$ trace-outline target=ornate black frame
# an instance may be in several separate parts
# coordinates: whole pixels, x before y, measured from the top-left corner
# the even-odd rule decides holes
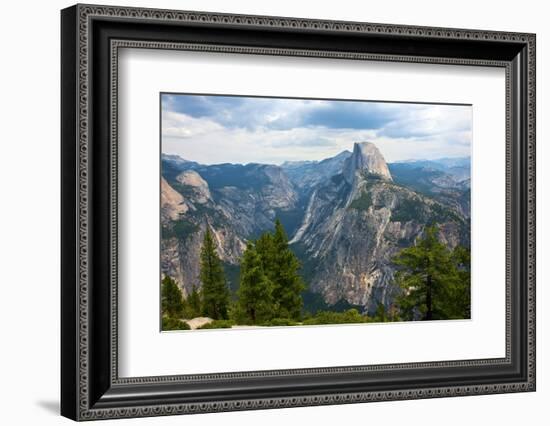
[[[525,391],[535,391],[535,35],[530,34],[346,22],[83,5],[77,5],[61,11],[62,42],[62,121],[62,276],[61,301],[62,337],[61,414],[75,420],[144,416],[437,397]],[[119,378],[117,371],[117,230],[116,213],[117,191],[117,51],[122,47],[216,51],[273,55],[292,55],[364,60],[437,63],[502,67],[506,69],[507,145],[506,279],[507,293],[506,358],[368,366],[355,366],[182,376]]]

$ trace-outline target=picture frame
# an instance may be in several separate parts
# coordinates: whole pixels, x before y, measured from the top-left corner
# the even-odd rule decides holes
[[[74,420],[86,420],[259,409],[534,391],[536,382],[535,347],[535,56],[536,38],[533,34],[275,17],[87,5],[78,4],[61,11],[61,95],[62,107],[61,130],[62,260],[61,273],[61,415]],[[327,365],[320,368],[308,368],[119,378],[118,281],[118,194],[117,92],[121,77],[117,72],[117,55],[121,48],[209,51],[277,57],[291,55],[329,59],[493,67],[505,69],[506,131],[506,229],[502,229],[506,243],[506,334],[505,357],[364,365]]]

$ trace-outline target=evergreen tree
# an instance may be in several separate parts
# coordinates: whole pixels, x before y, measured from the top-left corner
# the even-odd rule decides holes
[[[394,259],[394,263],[402,268],[396,273],[396,281],[404,291],[404,295],[398,299],[401,316],[405,319],[415,319],[420,318],[424,320],[469,318],[469,257],[461,249],[457,250],[455,255],[437,240],[437,227],[433,226],[426,228],[424,237],[414,246],[402,250]],[[461,271],[457,264],[458,260],[468,263],[468,273],[465,269]],[[468,296],[466,301],[466,292]]]
[[[162,312],[164,316],[175,318],[181,316],[183,313],[183,302],[182,293],[175,281],[170,277],[166,275],[162,280],[161,289],[161,300]]]
[[[271,319],[273,314],[272,284],[265,272],[263,267],[262,260],[258,253],[254,244],[249,242],[241,260],[240,283],[238,295],[237,317],[246,323],[258,324]]]
[[[456,269],[456,278],[452,284],[450,289],[451,295],[451,299],[455,302],[447,307],[447,313],[450,318],[471,318],[471,283],[470,250],[461,246],[456,246],[452,253],[451,257]]]
[[[375,322],[388,322],[389,320],[386,310],[385,306],[382,302],[377,305],[377,308],[374,316],[373,319]]]
[[[290,249],[288,245],[288,238],[283,226],[278,218],[275,223],[275,230],[272,239],[272,259],[266,264],[270,265],[269,276],[274,284],[273,294],[277,310],[277,316],[281,318],[290,318],[296,320],[300,320],[303,303],[301,292],[305,289],[304,283],[298,272],[301,266],[299,260]]]
[[[264,232],[256,241],[254,245],[256,251],[260,257],[262,264],[263,269],[267,276],[272,280],[274,277],[274,272],[276,267],[275,262],[275,248],[273,235],[269,232]]]
[[[196,286],[193,286],[192,290],[188,297],[186,301],[188,308],[188,317],[192,318],[200,316],[201,312],[201,299],[200,294]]]
[[[205,315],[214,319],[227,319],[227,315],[229,302],[229,291],[226,282],[222,263],[216,252],[216,248],[209,228],[207,227],[202,246],[200,256],[200,279],[202,283],[202,313]]]

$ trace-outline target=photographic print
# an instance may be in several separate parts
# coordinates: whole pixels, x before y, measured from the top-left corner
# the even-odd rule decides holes
[[[404,321],[461,320],[470,318],[470,215],[472,120],[472,105],[237,96],[202,94],[161,93],[160,259],[161,331],[303,326]]]

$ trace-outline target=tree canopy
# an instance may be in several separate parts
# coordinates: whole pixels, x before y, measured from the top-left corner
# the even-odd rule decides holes
[[[211,234],[209,227],[207,226],[202,245],[200,256],[200,280],[202,284],[202,313],[207,316],[214,319],[227,319],[228,315],[229,295],[229,290],[227,286],[222,263],[216,251],[216,247]]]
[[[241,266],[240,283],[238,291],[238,315],[243,322],[253,324],[262,323],[272,318],[274,313],[273,284],[266,273],[260,256],[254,243],[249,242],[241,260]]]
[[[437,239],[438,230],[436,226],[426,227],[423,238],[417,241],[416,245],[402,250],[394,257],[393,262],[400,268],[396,274],[395,281],[402,289],[403,295],[397,299],[401,319],[410,320],[462,319],[470,317],[470,254],[466,248],[460,246],[451,251]]]
[[[163,315],[170,317],[176,317],[180,316],[183,312],[183,302],[182,293],[176,282],[169,276],[165,276],[162,280],[161,287],[161,303],[162,311]]]

